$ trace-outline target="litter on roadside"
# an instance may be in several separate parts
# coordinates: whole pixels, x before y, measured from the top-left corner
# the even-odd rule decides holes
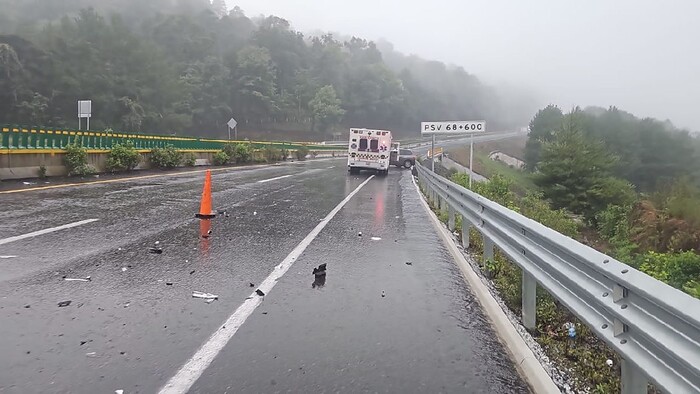
[[[96,358],[97,356],[96,352],[90,352],[85,354],[87,355],[85,356],[92,358]]]
[[[382,239],[379,237],[371,237],[371,240],[376,241],[378,241]]]
[[[68,300],[69,301],[63,301],[58,303],[58,307],[66,307],[70,305],[72,301]]]
[[[208,299],[204,302],[208,304],[209,304],[213,303],[216,299],[217,298],[211,298],[209,299]]]
[[[154,248],[149,248],[149,253],[154,254],[162,254],[163,250],[161,248],[153,247]]]
[[[116,390],[115,389],[115,394],[124,394],[124,390],[120,389]]]
[[[84,278],[73,278],[63,277],[64,281],[71,281],[86,282],[90,282],[92,277],[88,276]]]
[[[209,300],[212,299],[218,299],[218,295],[210,294],[212,293],[207,293],[196,291],[194,291],[192,295],[193,298],[197,298]]]
[[[126,272],[127,271],[127,267],[122,267],[121,270],[122,272]]]

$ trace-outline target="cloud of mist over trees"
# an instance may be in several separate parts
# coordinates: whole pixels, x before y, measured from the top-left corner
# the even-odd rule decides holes
[[[515,1],[472,0],[468,1],[438,0],[429,2],[356,0],[352,2],[341,0],[316,1],[312,0],[228,0],[247,10],[250,15],[275,14],[289,18],[297,29],[304,31],[319,29],[358,35],[375,40],[383,37],[394,44],[399,51],[459,65],[489,84],[498,86],[503,82],[531,92],[539,106],[554,104],[568,110],[576,106],[617,106],[642,117],[653,117],[663,120],[669,119],[679,127],[700,131],[700,114],[695,107],[700,100],[699,55],[695,48],[700,29],[697,18],[700,13],[700,2],[692,0],[665,2],[653,0],[596,0],[577,2],[555,0]]]
[[[49,2],[38,0],[0,0],[0,96],[0,122],[35,124],[59,127],[74,126],[76,99],[92,98],[95,115],[91,123],[95,129],[110,128],[134,132],[185,133],[211,136],[224,135],[228,118],[235,114],[242,130],[274,130],[291,133],[314,132],[319,135],[350,126],[391,128],[403,134],[417,134],[419,121],[435,119],[486,119],[492,130],[525,125],[536,108],[528,98],[511,94],[485,84],[463,68],[402,54],[386,41],[376,43],[357,37],[341,37],[328,34],[306,35],[294,30],[287,20],[273,16],[249,18],[239,7],[221,18],[207,0],[98,1],[80,0]]]

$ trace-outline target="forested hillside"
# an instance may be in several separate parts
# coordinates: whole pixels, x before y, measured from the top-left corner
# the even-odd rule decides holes
[[[507,112],[493,90],[463,69],[398,53],[385,43],[383,52],[372,42],[357,37],[341,41],[331,35],[307,36],[291,28],[289,21],[273,16],[253,20],[237,7],[224,16],[206,0],[116,0],[95,2],[86,0],[51,2],[39,0],[0,0],[0,122],[75,127],[76,99],[93,99],[92,129],[111,128],[115,130],[221,136],[226,132],[225,123],[233,116],[238,120],[242,131],[278,130],[297,137],[323,138],[350,125],[389,128],[404,134],[417,133],[420,120],[485,118],[493,129],[515,126],[523,120],[499,115]]]

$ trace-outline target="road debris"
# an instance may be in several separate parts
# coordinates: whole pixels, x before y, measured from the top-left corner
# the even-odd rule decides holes
[[[32,308],[31,307],[31,305],[28,304],[23,307],[26,309]]]
[[[161,248],[157,247],[151,247],[153,248],[149,248],[149,253],[154,254],[162,254],[163,250]]]
[[[379,237],[371,237],[372,242],[373,241],[378,241],[382,239]]]
[[[381,297],[385,297],[386,295],[384,290],[382,290]]]
[[[218,299],[218,295],[210,294],[212,293],[207,293],[196,291],[194,291],[192,295],[193,298],[197,298],[209,300],[210,299]]]
[[[86,356],[91,358],[95,358],[98,357],[96,352],[88,352],[90,353],[86,353]]]
[[[91,280],[91,276],[88,276],[84,278],[70,278],[63,276],[64,281],[71,281],[86,282],[90,282]]]
[[[258,212],[257,214],[257,211],[254,211],[253,214],[255,216],[257,216]]]
[[[166,282],[166,286],[173,286],[173,282]]]
[[[404,264],[411,266],[414,264],[411,262],[407,262]]]
[[[256,293],[259,297],[260,296],[264,297],[265,295],[265,294],[262,290],[258,289],[256,289]]]
[[[196,270],[192,270],[192,272],[191,270],[189,274],[192,275],[196,272]]]
[[[216,299],[217,298],[210,298],[212,299],[208,299],[204,302],[208,304],[209,304],[213,303]]]
[[[24,185],[34,185],[37,183],[33,182],[23,182]]]
[[[127,267],[122,267],[121,270],[122,272],[126,272],[127,271]]]
[[[313,274],[318,277],[321,276],[325,276],[326,274],[326,268],[327,264],[325,263],[320,265],[319,266],[319,267],[313,269]]]
[[[249,283],[249,287],[255,287],[255,284],[251,282]]]
[[[609,367],[612,367],[613,365],[613,361],[611,359],[607,359],[606,361],[606,365]]]
[[[68,300],[69,301],[63,301],[58,303],[58,307],[66,307],[70,305],[72,301]]]
[[[358,236],[361,237],[362,237],[362,232],[358,232]]]
[[[5,256],[0,256],[0,259],[6,259],[15,258],[18,256],[12,255],[3,255]]]
[[[115,394],[124,394],[124,390],[120,389],[116,390],[115,389]]]

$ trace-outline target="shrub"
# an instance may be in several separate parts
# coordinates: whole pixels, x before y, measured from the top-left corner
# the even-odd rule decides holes
[[[304,146],[300,146],[295,152],[297,160],[301,161],[305,160],[307,155],[309,154],[309,150],[308,147]]]
[[[229,157],[230,162],[240,164],[248,163],[252,161],[252,149],[249,143],[230,143],[224,146],[223,150]]]
[[[151,158],[151,162],[154,166],[162,169],[173,168],[177,167],[182,164],[183,158],[183,153],[175,149],[175,146],[169,145],[164,148],[159,148],[157,147],[152,150]]]
[[[81,146],[76,140],[76,142],[65,147],[66,153],[64,157],[64,163],[68,170],[68,176],[81,176],[95,174],[95,169],[87,163],[87,149]]]
[[[263,155],[266,160],[271,163],[276,162],[282,160],[283,155],[281,150],[272,146],[266,146],[263,150]]]
[[[188,167],[194,167],[196,163],[196,156],[193,152],[189,152],[183,155],[183,164]]]
[[[680,253],[666,253],[648,252],[640,257],[641,261],[639,270],[678,289],[685,290],[689,288],[694,291],[695,285],[700,279],[700,255],[689,251]]]
[[[139,152],[134,147],[132,142],[128,141],[125,145],[117,144],[113,146],[109,153],[106,163],[107,170],[111,172],[128,171],[133,170],[139,163],[141,159]]]
[[[225,165],[229,162],[230,158],[228,154],[222,150],[222,151],[217,152],[213,157],[213,164],[219,166]]]

